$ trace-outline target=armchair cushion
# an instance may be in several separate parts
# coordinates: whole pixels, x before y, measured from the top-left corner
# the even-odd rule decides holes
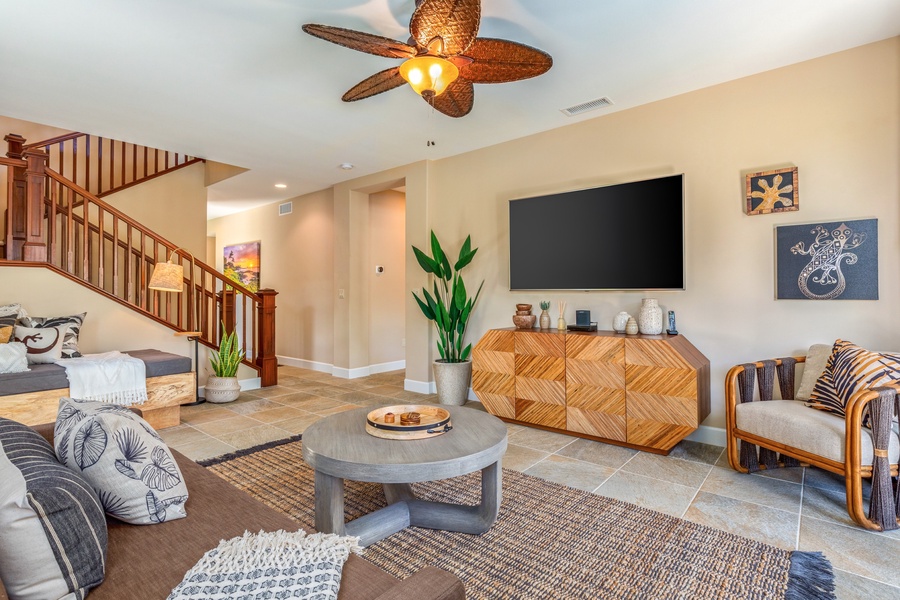
[[[810,410],[802,403],[790,400],[773,400],[762,402],[749,402],[740,404],[735,407],[735,423],[737,428],[748,433],[802,450],[809,453],[843,463],[845,459],[845,419],[827,412]],[[873,462],[873,449],[870,430],[863,427],[861,439],[861,466],[870,466]],[[900,458],[900,435],[895,422],[888,451],[890,463],[897,463]]]
[[[809,347],[806,357],[800,382],[795,393],[795,400],[808,401],[816,382],[821,376],[825,369],[833,348],[833,344],[814,344]]]
[[[900,382],[900,355],[870,352],[850,342],[838,339],[834,344],[824,371],[817,381],[810,396],[810,407],[833,413],[844,418],[846,404],[854,393],[860,390]],[[868,425],[868,415],[864,420],[864,424]]]

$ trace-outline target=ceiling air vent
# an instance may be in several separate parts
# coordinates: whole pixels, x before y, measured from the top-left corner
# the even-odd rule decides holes
[[[593,100],[569,107],[561,110],[561,112],[570,117],[590,111],[612,105],[613,103],[608,97],[603,97],[598,99]]]
[[[279,204],[278,211],[279,216],[284,216],[292,213],[292,200],[281,204]]]

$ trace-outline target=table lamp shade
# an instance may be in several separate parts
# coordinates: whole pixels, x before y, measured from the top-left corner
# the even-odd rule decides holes
[[[178,264],[174,264],[170,261],[163,263],[157,263],[152,274],[148,287],[150,289],[171,292],[183,292],[184,270],[182,265]]]

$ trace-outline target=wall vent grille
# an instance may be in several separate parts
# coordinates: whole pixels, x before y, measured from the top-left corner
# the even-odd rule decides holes
[[[281,204],[279,204],[278,211],[279,216],[284,216],[292,213],[292,200]]]
[[[613,103],[608,97],[603,97],[562,109],[561,110],[562,113],[570,117],[590,111],[612,105]]]

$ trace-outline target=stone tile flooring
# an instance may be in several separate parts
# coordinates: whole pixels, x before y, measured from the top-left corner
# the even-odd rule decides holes
[[[815,468],[786,469],[771,473],[743,475],[730,469],[722,447],[684,441],[666,457],[517,425],[509,425],[509,445],[503,466],[562,484],[627,501],[685,519],[719,528],[785,548],[823,552],[835,567],[838,599],[900,599],[900,531],[885,533],[869,532],[852,524],[846,512],[843,479]],[[166,442],[195,461],[297,434],[322,417],[352,408],[404,401],[435,402],[434,396],[403,391],[404,373],[399,371],[346,381],[323,373],[292,367],[279,367],[279,385],[243,393],[238,401],[224,405],[206,404],[182,409],[182,425],[161,431]],[[478,409],[480,403],[468,403]]]

